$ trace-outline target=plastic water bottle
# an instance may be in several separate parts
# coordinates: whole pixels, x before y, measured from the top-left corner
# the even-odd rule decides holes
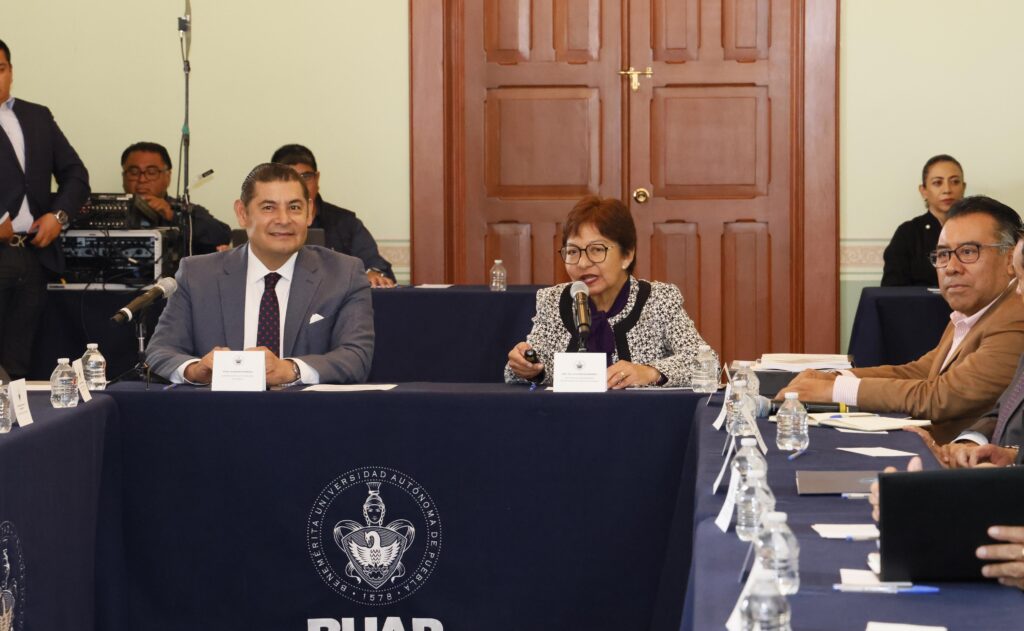
[[[104,390],[107,382],[106,377],[106,361],[104,357],[98,349],[98,344],[90,342],[87,346],[87,350],[82,357],[83,372],[86,380],[88,389],[92,391]]]
[[[809,444],[808,422],[806,409],[799,400],[797,392],[785,392],[785,399],[776,416],[777,426],[776,445],[781,450],[799,451],[807,448]]]
[[[753,425],[755,417],[751,409],[754,400],[748,398],[745,379],[737,379],[733,381],[729,397],[726,402],[727,410],[727,430],[732,437],[754,436]]]
[[[757,446],[756,440],[750,437],[741,439],[741,446],[734,457],[731,464],[732,468],[732,475],[739,476],[737,481],[741,484],[747,481],[748,476],[751,471],[757,470],[767,473],[767,462]]]
[[[710,347],[703,343],[699,348],[696,358],[696,366],[691,378],[691,387],[694,392],[701,393],[709,393],[716,392],[719,379],[719,366],[717,357]]]
[[[496,259],[490,270],[490,291],[507,291],[507,272],[505,267],[504,267],[501,259]]]
[[[76,373],[70,364],[68,358],[58,358],[58,365],[50,376],[51,397],[50,395],[51,405],[55,408],[65,408],[77,406],[79,397],[77,388],[78,382]]]
[[[742,625],[743,631],[791,631],[791,614],[790,607],[784,595],[780,593],[775,581],[769,576],[756,581],[740,606]]]
[[[7,386],[0,382],[0,434],[8,433],[11,429],[13,424],[13,408],[10,400]]]
[[[778,582],[778,590],[785,595],[797,594],[800,585],[799,570],[799,543],[788,526],[786,513],[773,511],[763,514],[761,532],[754,541],[757,557],[763,568],[774,571]]]
[[[736,364],[739,368],[736,374],[735,378],[744,379],[747,383],[747,390],[752,396],[756,396],[760,394],[760,384],[759,379],[756,373],[753,369],[753,362],[748,361],[737,361]]]
[[[751,470],[747,475],[746,481],[740,486],[736,501],[736,534],[741,541],[751,541],[760,534],[762,516],[767,512],[773,511],[775,507],[775,497],[768,487],[765,479],[766,472],[758,470]]]

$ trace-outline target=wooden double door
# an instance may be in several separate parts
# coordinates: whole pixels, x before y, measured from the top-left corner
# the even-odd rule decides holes
[[[493,259],[503,259],[512,284],[550,284],[568,279],[558,255],[563,220],[577,199],[589,194],[617,197],[628,203],[638,228],[637,276],[676,283],[701,334],[728,359],[754,358],[764,352],[785,350],[834,351],[837,343],[837,271],[835,1],[753,0],[412,0],[412,91],[413,277],[416,282],[484,283]]]

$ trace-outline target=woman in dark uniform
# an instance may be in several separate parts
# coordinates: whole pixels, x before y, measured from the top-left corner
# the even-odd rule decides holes
[[[941,154],[931,158],[926,162],[922,172],[922,183],[918,188],[928,212],[904,223],[898,227],[884,253],[884,269],[881,286],[937,286],[937,273],[928,260],[928,254],[936,248],[939,235],[950,207],[964,196],[966,184],[960,163],[952,156]]]

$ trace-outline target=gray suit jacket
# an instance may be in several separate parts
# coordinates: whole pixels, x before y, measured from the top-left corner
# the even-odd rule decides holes
[[[1024,355],[1022,355],[1017,367],[1014,377],[993,408],[978,420],[969,430],[979,432],[991,440],[997,425],[999,413],[1001,406],[1008,405],[1010,396],[1018,381],[1024,377]],[[1024,446],[1024,403],[1020,403],[1011,411],[1002,437],[999,442],[1003,446]]]
[[[282,356],[300,359],[318,371],[321,383],[356,383],[365,381],[371,367],[374,338],[371,292],[360,260],[318,246],[306,246],[299,251],[285,313],[285,327],[282,343]],[[168,379],[183,362],[202,357],[217,345],[242,350],[244,335],[244,303],[248,246],[224,252],[183,258],[177,274],[178,290],[171,297],[161,316],[147,351],[147,361],[156,373]],[[311,324],[309,319],[317,314],[323,319]]]

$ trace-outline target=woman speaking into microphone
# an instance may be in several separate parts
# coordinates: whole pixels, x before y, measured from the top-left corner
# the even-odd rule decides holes
[[[629,210],[620,200],[590,196],[579,201],[567,216],[560,253],[572,282],[538,290],[533,327],[526,340],[509,351],[504,380],[510,383],[551,383],[554,353],[580,350],[577,304],[585,300],[583,310],[590,309],[590,331],[584,335],[586,351],[607,353],[607,387],[617,389],[633,386],[689,386],[699,347],[705,343],[682,307],[683,299],[676,285],[640,280],[632,276],[637,244],[636,228]],[[582,291],[581,282],[590,295],[573,296]]]

